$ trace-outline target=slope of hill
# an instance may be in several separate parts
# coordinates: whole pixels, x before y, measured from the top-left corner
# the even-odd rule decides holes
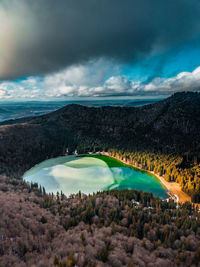
[[[130,190],[101,192],[90,196],[78,194],[67,198],[62,194],[54,195],[45,193],[45,189],[39,188],[36,184],[28,185],[20,178],[23,172],[44,159],[64,154],[67,147],[71,152],[76,148],[80,152],[103,150],[109,150],[111,154],[131,162],[135,162],[150,170],[154,168],[155,172],[165,173],[167,179],[174,177],[185,186],[193,188],[198,200],[200,180],[199,174],[200,128],[200,93],[179,93],[165,100],[144,107],[130,108],[111,107],[91,108],[78,105],[70,105],[50,114],[38,117],[5,122],[0,125],[0,218],[0,266],[15,266],[20,267],[33,266],[86,266],[90,267],[99,266],[149,266],[200,266],[200,214],[189,202],[177,207],[173,201],[168,202],[153,198],[151,194]],[[185,175],[186,179],[181,181],[181,175]],[[189,172],[194,169],[194,176]]]
[[[79,194],[66,198],[63,194],[55,196],[48,195],[35,185],[30,186],[20,180],[10,179],[0,176],[0,199],[1,203],[0,210],[0,266],[30,267],[57,266],[63,267],[80,266],[94,267],[125,266],[148,267],[173,266],[199,266],[200,258],[200,213],[188,204],[181,205],[178,210],[172,200],[168,203],[154,198],[150,193],[144,193],[131,190],[102,192],[89,196]]]
[[[63,154],[67,147],[72,152],[76,147],[80,153],[93,150],[106,150],[110,148],[120,149],[130,151],[146,151],[165,154],[175,153],[181,156],[189,162],[193,162],[194,158],[199,162],[200,140],[200,93],[178,93],[165,100],[147,106],[135,108],[106,107],[96,108],[91,108],[78,105],[70,105],[49,114],[37,117],[5,122],[0,125],[0,168],[1,172],[11,173],[20,176],[26,170],[44,159]]]

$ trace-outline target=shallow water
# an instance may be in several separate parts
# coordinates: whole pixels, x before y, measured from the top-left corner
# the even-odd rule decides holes
[[[168,196],[165,189],[160,182],[152,175],[128,166],[112,158],[105,156],[75,157],[77,156],[67,156],[63,157],[59,157],[54,159],[47,160],[37,165],[25,173],[23,179],[29,182],[36,182],[40,185],[45,187],[46,191],[55,193],[62,190],[64,194],[69,195],[73,193],[77,193],[80,191],[87,194],[103,190],[120,189],[135,189],[150,192],[154,195],[163,199],[167,198]]]

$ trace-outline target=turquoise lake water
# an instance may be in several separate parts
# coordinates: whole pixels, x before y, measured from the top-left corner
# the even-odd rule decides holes
[[[160,182],[152,175],[146,172],[141,171],[124,164],[117,160],[106,156],[94,156],[87,157],[65,156],[44,161],[34,167],[25,173],[23,177],[27,182],[36,182],[40,185],[45,187],[46,191],[55,193],[62,190],[63,194],[69,195],[80,191],[87,194],[103,190],[120,189],[131,189],[140,190],[153,193],[153,195],[163,199],[168,198],[167,192]]]

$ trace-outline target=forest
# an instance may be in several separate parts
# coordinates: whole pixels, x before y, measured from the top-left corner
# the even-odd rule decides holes
[[[142,165],[145,169],[152,170],[164,176],[167,181],[177,181],[185,192],[189,194],[194,202],[200,202],[199,185],[200,143],[200,93],[184,92],[177,93],[166,99],[156,103],[141,107],[134,108],[110,107],[105,107],[95,108],[78,105],[69,105],[61,109],[43,116],[13,120],[1,123],[0,128],[0,173],[12,177],[21,178],[24,172],[43,160],[63,155],[67,148],[71,154],[76,148],[79,154],[91,151],[107,151],[111,150],[118,151],[130,160]]]
[[[55,195],[46,193],[44,189],[35,184],[28,184],[21,180],[0,176],[0,201],[5,204],[0,206],[0,266],[15,266],[19,267],[32,266],[69,266],[142,266],[146,267],[175,266],[199,266],[200,258],[200,214],[196,208],[189,203],[177,206],[173,201],[163,201],[153,197],[151,193],[144,193],[140,191],[128,190],[116,190],[100,192],[88,196],[81,193],[67,197],[60,191]]]
[[[183,162],[183,158],[179,156],[173,155],[169,155],[157,154],[145,152],[125,152],[113,149],[107,150],[110,155],[126,161],[127,163],[134,164],[141,167],[145,170],[152,171],[159,175],[164,177],[166,181],[170,182],[174,181],[180,184],[182,190],[191,196],[192,202],[196,203],[200,203],[200,166],[196,164],[189,168],[183,168],[182,166]]]
[[[185,266],[200,266],[200,213],[196,206],[190,203],[178,204],[171,200],[167,202],[154,197],[149,193],[132,190],[116,190],[100,192],[90,195],[85,195],[80,192],[74,195],[66,196],[61,192],[55,194],[48,194],[37,184],[29,184],[22,180],[23,173],[38,163],[46,159],[64,155],[67,148],[71,154],[76,148],[79,154],[89,152],[106,151],[114,156],[161,175],[168,181],[175,181],[179,183],[184,191],[191,196],[193,202],[199,202],[200,174],[200,93],[178,93],[157,103],[137,108],[104,107],[98,108],[91,108],[78,105],[70,105],[52,113],[38,117],[7,121],[0,124],[0,256],[0,266],[32,267],[55,266],[63,267],[80,266],[96,267],[123,266],[136,267]]]

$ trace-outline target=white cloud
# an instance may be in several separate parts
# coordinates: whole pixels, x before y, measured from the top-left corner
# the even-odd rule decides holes
[[[82,97],[85,96],[91,97],[92,96],[123,96],[132,95],[161,93],[168,94],[174,92],[188,90],[186,91],[200,90],[200,66],[192,72],[181,72],[176,76],[169,78],[162,78],[158,77],[154,79],[149,83],[145,84],[141,82],[136,82],[123,75],[113,75],[105,80],[105,76],[107,73],[108,69],[102,68],[102,61],[100,62],[96,62],[88,66],[81,66],[73,67],[57,74],[49,76],[44,80],[45,85],[44,87],[48,88],[47,91],[53,96],[61,97],[62,96]],[[120,74],[119,70],[115,70],[115,74]]]
[[[0,98],[1,98],[5,97],[6,91],[1,89],[0,92]]]
[[[119,67],[114,65],[113,63],[108,61],[104,59],[95,60],[91,61],[86,65],[79,65],[68,68],[65,70],[54,74],[48,75],[44,78],[43,87],[46,88],[46,94],[52,96],[60,97],[61,96],[73,96],[71,97],[91,96],[97,91],[96,88],[101,87],[104,83],[105,78],[107,74],[111,72],[116,75],[120,73]]]
[[[182,72],[177,75],[177,76],[171,78],[165,79],[167,78],[156,78],[150,83],[144,86],[143,89],[145,91],[150,91],[169,92],[174,92],[187,90],[188,91],[200,90],[200,67],[198,67],[192,72]]]
[[[196,68],[193,72],[181,72],[176,76],[168,78],[163,78],[157,77],[147,84],[140,82],[136,82],[123,75],[120,75],[120,68],[116,66],[111,62],[110,63],[102,59],[101,60],[93,61],[86,65],[78,65],[56,73],[42,77],[29,77],[23,80],[10,82],[8,81],[4,81],[0,83],[0,99],[26,100],[27,99],[45,100],[50,99],[63,99],[67,97],[95,97],[118,96],[135,96],[140,95],[171,94],[172,92],[183,91],[195,91],[200,90],[200,67]],[[112,74],[107,77],[108,73]]]
[[[29,82],[28,80],[26,84],[26,80],[25,80],[20,83],[13,82],[9,82],[5,81],[0,83],[0,100],[5,99],[15,100],[26,99],[37,99],[40,95],[42,93],[37,86],[30,86]]]

